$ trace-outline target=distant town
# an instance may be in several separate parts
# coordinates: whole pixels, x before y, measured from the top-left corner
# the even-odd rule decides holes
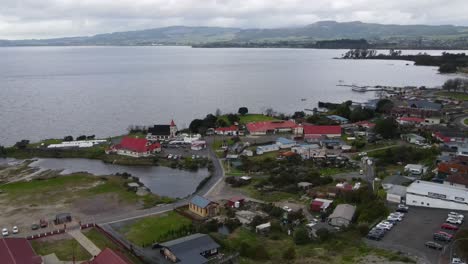
[[[100,139],[93,135],[68,135],[58,139],[46,139],[35,143],[23,138],[13,146],[0,146],[0,209],[2,213],[0,253],[0,263],[81,263],[86,264],[117,263],[127,264],[156,263],[348,263],[466,263],[468,256],[468,224],[463,220],[468,210],[468,80],[459,78],[449,80],[440,88],[421,87],[349,86],[356,93],[376,92],[376,98],[365,102],[321,102],[313,109],[291,109],[291,113],[278,113],[272,107],[261,113],[250,113],[247,106],[241,106],[233,113],[216,112],[193,120],[187,129],[178,128],[176,119],[159,124],[133,125],[122,135]],[[170,175],[174,171],[182,171],[192,178],[197,172],[207,174],[185,197],[158,194],[136,174],[153,168],[168,169],[161,172],[154,171],[155,184],[160,184],[157,173]],[[96,176],[86,170],[67,172],[66,163],[75,160],[95,161],[110,168],[124,166],[135,173],[126,171]],[[64,170],[41,169],[36,163],[42,160],[64,161]],[[167,188],[177,189],[178,182],[169,182]]]

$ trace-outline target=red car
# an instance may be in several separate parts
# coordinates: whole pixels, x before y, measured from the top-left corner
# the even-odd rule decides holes
[[[458,226],[452,224],[446,223],[442,224],[441,227],[442,229],[451,230],[458,230]]]

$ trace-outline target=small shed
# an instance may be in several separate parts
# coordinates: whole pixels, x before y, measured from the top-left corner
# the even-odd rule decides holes
[[[297,182],[297,187],[301,189],[306,190],[310,188],[311,186],[312,188],[312,183],[308,182],[299,182],[298,184]]]
[[[55,224],[62,224],[67,223],[72,221],[72,217],[70,213],[59,213],[61,214],[57,214],[55,220],[54,219]]]
[[[346,227],[350,224],[353,219],[356,209],[356,207],[348,204],[339,204],[335,209],[331,215],[329,217],[329,224],[333,226],[342,227]]]
[[[310,210],[314,212],[320,212],[321,210],[321,208],[323,204],[323,202],[314,200],[315,201],[312,201],[310,206]]]
[[[387,201],[397,203],[402,203],[406,196],[406,191],[407,187],[400,185],[393,185],[387,190],[386,191],[387,195],[386,196]]]
[[[270,231],[271,225],[271,223],[269,222],[267,223],[266,223],[256,226],[256,233],[262,234],[266,234]]]
[[[228,206],[233,208],[237,208],[241,207],[244,203],[245,202],[245,198],[239,196],[235,196],[235,197],[230,198],[227,203]]]

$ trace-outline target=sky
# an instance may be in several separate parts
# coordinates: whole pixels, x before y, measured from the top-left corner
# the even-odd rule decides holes
[[[267,28],[301,26],[324,20],[335,20],[340,22],[355,21],[389,24],[428,24],[432,25],[449,24],[468,26],[468,0],[0,0],[0,39],[21,39],[92,35],[102,33],[144,29],[176,25],[195,26],[213,26],[251,28]]]

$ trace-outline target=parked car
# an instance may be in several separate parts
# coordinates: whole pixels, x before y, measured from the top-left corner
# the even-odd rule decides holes
[[[398,212],[407,213],[409,209],[409,207],[403,204],[399,204],[396,210]]]
[[[367,238],[373,240],[381,240],[383,238],[384,234],[380,233],[368,233]]]
[[[292,212],[292,209],[287,206],[283,206],[283,208],[282,209],[287,212]]]
[[[442,224],[441,227],[442,229],[451,230],[458,230],[458,226],[452,224],[446,223]]]
[[[41,227],[37,224],[32,224],[31,227],[32,230],[37,230]]]
[[[452,262],[450,263],[455,264],[465,264],[467,263],[463,261],[459,258],[457,257],[453,257],[455,258],[452,258]]]
[[[444,235],[451,239],[453,238],[453,235],[443,231],[439,231],[436,233],[443,235]]]
[[[394,225],[389,222],[382,222],[380,223],[375,227],[382,229],[388,230],[392,230],[391,229],[393,226]]]
[[[390,215],[387,217],[387,221],[389,221],[393,223],[394,222],[399,222],[403,220],[403,218],[399,216],[395,215]]]
[[[448,215],[449,218],[456,218],[461,220],[462,222],[464,219],[464,215],[456,213],[457,212],[450,212]]]
[[[425,246],[429,248],[440,250],[444,249],[442,248],[444,247],[440,244],[432,241],[429,241],[425,243]]]
[[[17,226],[14,226],[12,229],[12,233],[15,234],[19,233],[19,230]]]
[[[457,218],[450,217],[449,216],[446,220],[447,223],[454,224],[458,224],[458,225],[462,224],[462,220]]]
[[[48,221],[44,219],[40,219],[40,227],[42,228],[46,228],[48,225]]]
[[[438,233],[434,233],[433,235],[433,239],[437,241],[451,242],[449,241],[451,241],[451,237],[449,237],[443,234]]]
[[[389,215],[395,215],[403,218],[405,215],[405,213],[401,212],[394,212]]]
[[[2,231],[2,236],[8,236],[9,234],[9,232],[7,228],[3,228]]]

